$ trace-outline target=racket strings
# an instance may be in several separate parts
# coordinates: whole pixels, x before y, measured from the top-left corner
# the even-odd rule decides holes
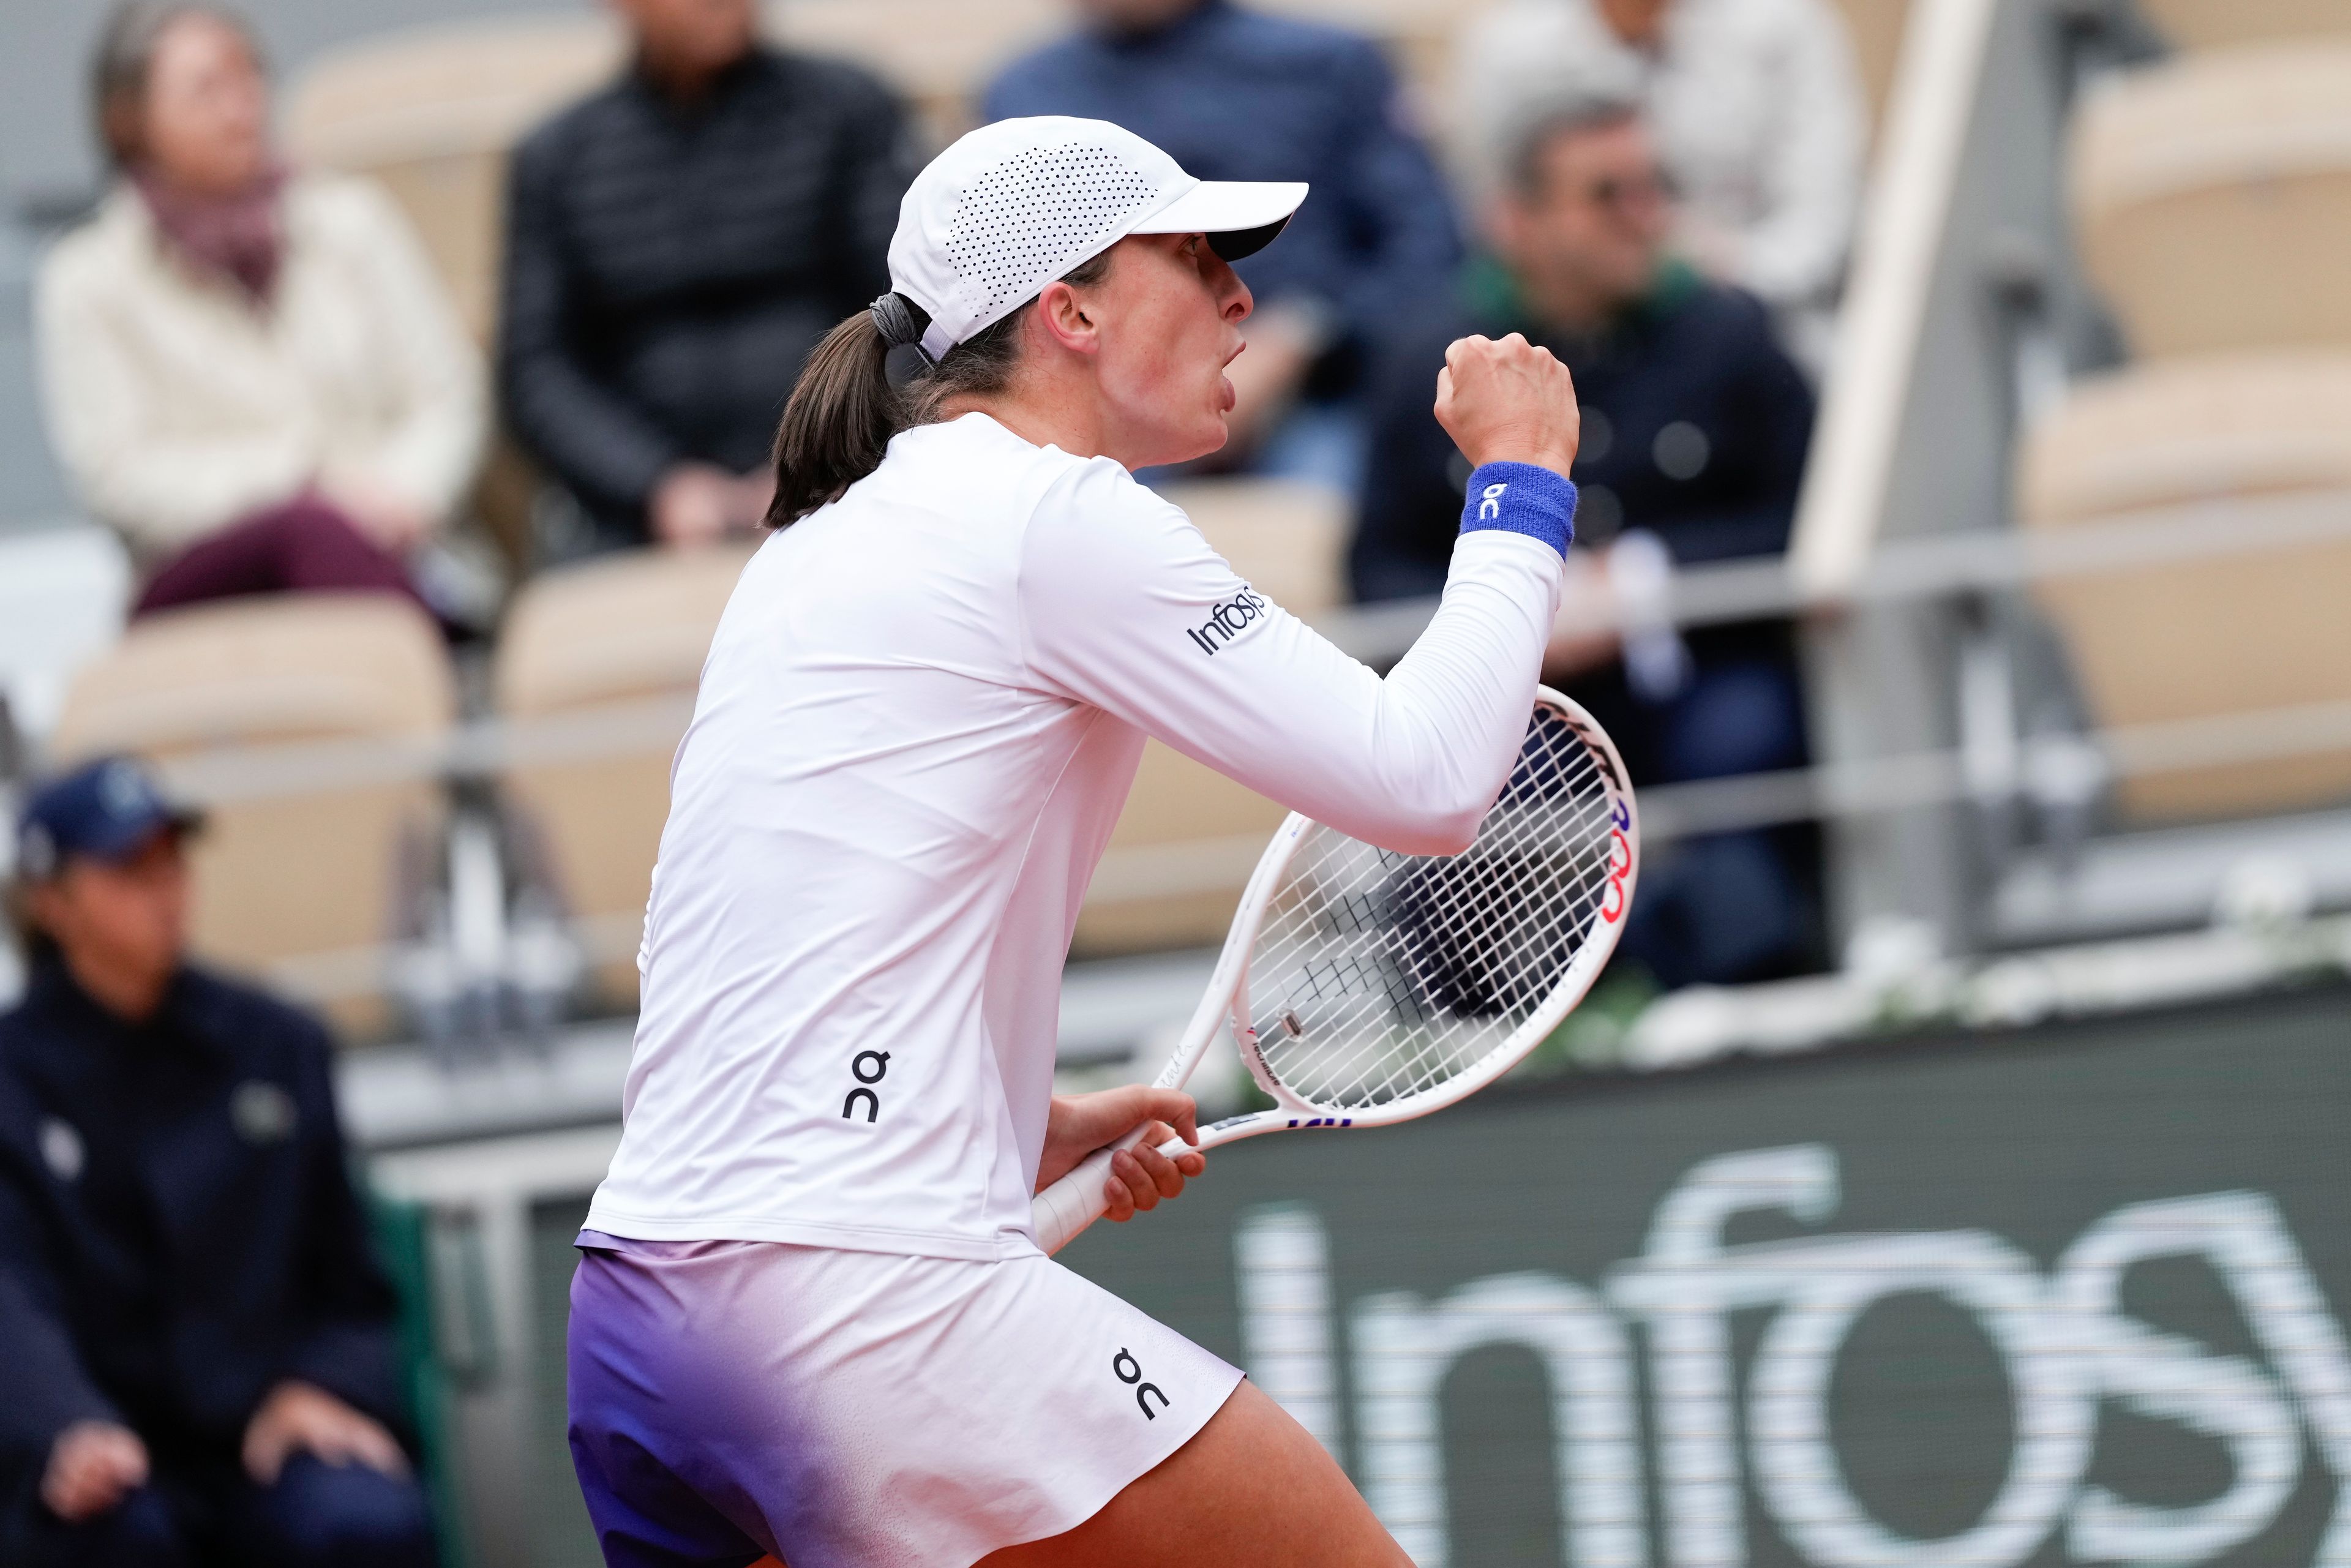
[[[1469,849],[1453,857],[1410,856],[1380,850],[1319,825],[1309,830],[1272,901],[1251,955],[1249,1011],[1273,1076],[1306,1102],[1336,1109],[1384,1104],[1430,1091],[1470,1071],[1509,1042],[1561,985],[1605,903],[1616,852],[1612,800],[1600,758],[1561,715],[1539,709],[1510,779]]]
[[[1489,885],[1470,889],[1470,907],[1446,909],[1445,896],[1462,890],[1440,885],[1428,891],[1462,941],[1493,943],[1497,949],[1465,973],[1445,974],[1444,960],[1428,950],[1443,945],[1424,932],[1407,954],[1413,970],[1398,988],[1415,1005],[1396,1009],[1400,1018],[1423,1027],[1384,1040],[1373,1036],[1322,1075],[1323,1097],[1335,1092],[1350,1103],[1379,1103],[1445,1081],[1473,1066],[1501,1043],[1549,993],[1564,964],[1546,965],[1538,936],[1561,930],[1564,912],[1558,897],[1529,906],[1502,906]],[[1485,1029],[1447,1028],[1444,1009],[1428,1008],[1424,998],[1445,989],[1448,978],[1453,982],[1455,1012],[1469,1012],[1489,1021]]]

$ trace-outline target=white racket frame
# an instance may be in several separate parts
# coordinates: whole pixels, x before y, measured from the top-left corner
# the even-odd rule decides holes
[[[1229,1022],[1246,1070],[1276,1106],[1231,1116],[1203,1127],[1196,1145],[1172,1139],[1160,1147],[1168,1156],[1278,1132],[1365,1127],[1405,1123],[1458,1103],[1499,1079],[1551,1033],[1583,999],[1615,949],[1631,906],[1640,864],[1637,807],[1614,743],[1583,708],[1558,692],[1541,686],[1534,708],[1555,711],[1603,760],[1598,771],[1614,821],[1611,881],[1622,896],[1595,910],[1584,940],[1558,983],[1534,1012],[1472,1069],[1438,1086],[1374,1106],[1348,1110],[1316,1105],[1293,1093],[1268,1069],[1249,1008],[1249,963],[1272,894],[1313,820],[1293,811],[1276,832],[1249,878],[1212,977],[1182,1037],[1153,1086],[1170,1090],[1186,1083],[1222,1029]],[[1113,1155],[1142,1142],[1143,1128],[1092,1155],[1035,1196],[1031,1211],[1038,1245],[1048,1254],[1054,1253],[1108,1210],[1105,1188]],[[1619,842],[1625,861],[1620,874],[1613,867]]]

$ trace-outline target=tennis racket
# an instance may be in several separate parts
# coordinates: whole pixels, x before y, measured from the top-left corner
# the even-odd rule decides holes
[[[1632,899],[1639,860],[1635,806],[1614,743],[1578,705],[1541,689],[1517,764],[1469,847],[1455,856],[1415,856],[1381,850],[1294,812],[1277,832],[1254,871],[1206,993],[1155,1085],[1182,1087],[1228,1021],[1248,1070],[1276,1106],[1226,1118],[1200,1130],[1199,1149],[1279,1131],[1373,1126],[1415,1119],[1459,1101],[1499,1077],[1547,1037],[1581,1000],[1615,947]],[[1089,1158],[1035,1197],[1033,1217],[1039,1246],[1053,1253],[1107,1210],[1104,1190],[1113,1154],[1141,1142],[1140,1130]],[[1172,1157],[1186,1146],[1174,1139],[1160,1147]]]

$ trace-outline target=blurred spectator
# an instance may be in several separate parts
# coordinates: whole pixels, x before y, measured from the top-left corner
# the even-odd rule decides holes
[[[370,1254],[367,1225],[346,1173],[322,1030],[273,999],[188,966],[182,953],[187,881],[181,840],[193,825],[132,762],[93,763],[34,792],[18,825],[20,910],[35,947],[33,985],[24,1005],[0,1020],[0,1561],[30,1568],[269,1563],[305,1568],[421,1568],[435,1556],[426,1505],[392,1429],[399,1406],[392,1291]]]
[[[1864,100],[1846,26],[1826,0],[1508,0],[1473,23],[1463,40],[1457,99],[1483,184],[1497,177],[1519,134],[1519,109],[1550,92],[1633,91],[1642,99],[1682,200],[1680,247],[1714,278],[1745,287],[1772,307],[1785,344],[1815,372],[1826,364],[1834,310],[1855,220],[1865,127]]]
[[[1636,782],[1685,781],[1801,766],[1805,756],[1799,695],[1785,630],[1767,624],[1709,628],[1683,638],[1659,620],[1621,638],[1588,630],[1594,605],[1656,606],[1673,565],[1778,554],[1787,542],[1814,407],[1804,380],[1775,341],[1761,303],[1663,257],[1673,214],[1648,132],[1631,99],[1597,98],[1541,121],[1523,141],[1493,219],[1496,261],[1473,272],[1468,308],[1432,326],[1396,363],[1374,408],[1372,462],[1350,568],[1359,599],[1437,594],[1456,538],[1468,468],[1431,414],[1431,384],[1452,338],[1519,332],[1555,351],[1573,371],[1583,411],[1577,535],[1562,625],[1546,662],[1546,676],[1584,703],[1621,745]],[[1654,858],[1645,873],[1624,950],[1666,985],[1760,978],[1801,962],[1814,937],[1802,845],[1766,832],[1698,840]]]
[[[849,66],[770,51],[757,41],[753,0],[613,0],[634,32],[634,61],[620,78],[533,132],[514,160],[499,371],[508,415],[519,436],[581,509],[584,536],[542,541],[559,556],[656,540],[684,545],[752,529],[764,515],[772,482],[768,458],[778,418],[808,350],[841,319],[887,288],[886,251],[913,162],[903,110],[879,82]]]
[[[1238,267],[1258,298],[1245,351],[1228,370],[1238,395],[1226,464],[1320,479],[1351,489],[1360,478],[1363,438],[1359,396],[1364,365],[1377,358],[1398,316],[1441,287],[1461,254],[1454,214],[1434,162],[1410,126],[1389,68],[1373,42],[1336,29],[1258,15],[1224,0],[1078,0],[1085,23],[1080,33],[1011,65],[986,96],[987,119],[1061,113],[1111,120],[1152,140],[1202,180],[1307,181],[1312,190],[1281,241]]]
[[[120,178],[93,219],[58,243],[40,271],[37,321],[47,414],[61,457],[90,510],[122,532],[150,573],[139,611],[240,594],[306,590],[429,590],[445,611],[469,583],[431,540],[464,496],[484,444],[487,393],[479,360],[413,233],[386,196],[369,183],[287,170],[270,146],[268,89],[254,39],[236,17],[204,5],[131,4],[116,10],[104,31],[94,73],[99,135]]]

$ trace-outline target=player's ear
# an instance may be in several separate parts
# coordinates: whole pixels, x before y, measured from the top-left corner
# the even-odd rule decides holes
[[[1099,329],[1077,290],[1066,281],[1058,279],[1047,284],[1040,293],[1034,308],[1040,326],[1050,339],[1058,345],[1073,352],[1092,353],[1099,348]]]

